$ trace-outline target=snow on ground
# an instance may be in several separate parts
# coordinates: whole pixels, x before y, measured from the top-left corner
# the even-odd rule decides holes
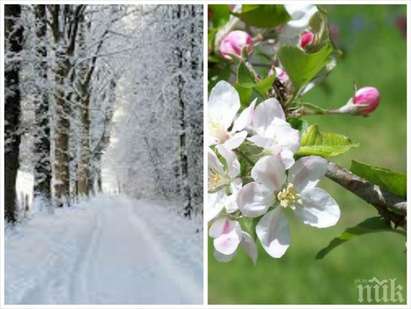
[[[6,286],[5,290],[6,304],[202,304],[202,232],[195,232],[201,225],[199,220],[186,220],[170,210],[155,203],[146,201],[136,201],[122,196],[106,196],[102,195],[80,203],[74,207],[59,209],[53,214],[39,212],[15,228],[7,228],[5,235],[5,274]]]

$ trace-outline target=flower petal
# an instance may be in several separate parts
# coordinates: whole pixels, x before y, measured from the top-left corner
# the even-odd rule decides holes
[[[225,233],[229,233],[231,231],[236,229],[239,233],[241,232],[241,228],[239,223],[237,221],[231,220],[226,217],[222,217],[217,219],[211,224],[209,231],[209,236],[213,238],[216,238],[220,236]]]
[[[272,123],[272,124],[266,131],[268,135],[265,137],[274,137],[275,141],[284,148],[288,148],[290,150],[295,153],[298,149],[300,145],[299,131],[291,127],[289,123],[280,119],[276,118]]]
[[[238,195],[237,202],[239,208],[241,212],[244,216],[251,217],[257,217],[264,214],[268,209],[272,203],[273,199],[273,191],[266,188],[266,187],[255,182],[252,182],[245,185],[240,191]]]
[[[222,125],[224,129],[228,129],[231,125],[237,113],[240,108],[240,99],[237,91],[229,83],[224,81],[220,81],[215,85],[211,91],[209,98],[208,105],[208,118],[211,123],[216,123]]]
[[[230,183],[230,187],[232,194],[228,196],[226,196],[226,201],[225,206],[227,214],[228,213],[232,213],[240,209],[239,208],[237,201],[238,195],[242,187],[242,182],[240,178],[236,178]]]
[[[218,158],[214,151],[210,148],[208,148],[208,169],[217,171],[219,174],[223,174],[224,172],[224,167],[223,165]]]
[[[207,201],[208,206],[206,211],[206,215],[207,223],[216,217],[217,217],[224,207],[224,199],[225,201],[224,193],[223,191],[219,191],[215,193],[208,193],[208,203]]]
[[[268,138],[258,134],[257,134],[248,138],[248,140],[255,144],[257,146],[266,149],[270,149],[274,147],[275,145],[275,140],[272,138]],[[280,147],[279,145],[276,147]]]
[[[237,132],[243,130],[248,126],[250,125],[254,114],[254,110],[257,99],[255,99],[247,108],[242,111],[238,117],[234,122],[232,130],[232,132]]]
[[[226,263],[231,261],[236,254],[236,252],[230,255],[227,255],[223,254],[216,250],[214,250],[214,254],[213,254],[215,258],[218,262]]]
[[[252,178],[257,182],[266,186],[270,190],[275,192],[281,189],[285,181],[285,168],[279,156],[264,156],[258,160],[253,168],[252,167],[251,174]]]
[[[240,245],[245,251],[247,255],[251,258],[255,266],[257,260],[258,254],[257,247],[255,242],[253,238],[246,232],[242,231],[242,239]]]
[[[281,160],[285,167],[287,169],[291,168],[294,164],[295,162],[294,157],[294,153],[288,149],[286,148],[284,148],[280,153]]]
[[[285,216],[281,207],[276,207],[276,208],[266,213],[257,224],[256,229],[257,236],[261,242],[262,246],[269,255],[275,258],[279,258],[283,256],[290,244],[290,237],[288,223],[286,216]]]
[[[257,134],[247,139],[256,145],[257,146],[269,151],[274,155],[276,155],[280,156],[282,162],[285,168],[285,169],[289,169],[295,162],[294,157],[294,153],[290,150],[289,149],[278,144],[275,144],[275,140],[272,138],[267,138]]]
[[[295,212],[296,216],[304,223],[318,228],[324,228],[329,227],[335,225],[338,221],[340,217],[340,209],[336,201],[324,190],[320,188],[315,187],[304,191],[301,195],[303,206],[296,205]]]
[[[219,143],[219,139],[215,136],[209,135],[207,135],[206,140],[208,148],[210,146],[212,146]]]
[[[269,127],[275,118],[279,118],[285,121],[285,115],[283,110],[279,102],[274,98],[270,98],[257,105],[253,116],[252,127],[258,134],[264,135],[265,130]]]
[[[296,29],[301,30],[301,31],[308,27],[311,17],[318,11],[315,5],[311,4],[290,3],[283,5],[291,17],[291,20],[287,24],[288,27]]]
[[[214,243],[214,248],[219,252],[225,255],[230,255],[234,253],[237,249],[240,243],[241,239],[241,229],[238,222],[236,222],[236,226],[232,229],[226,232],[225,232],[218,237],[214,238],[213,245]]]
[[[307,156],[309,157],[304,157],[297,160],[293,167],[289,170],[288,179],[289,182],[294,184],[294,185],[299,192],[310,189],[316,186],[319,181],[325,174],[327,170],[327,160],[317,156]]]
[[[247,132],[245,130],[237,133],[236,133],[227,139],[223,144],[226,149],[230,149],[231,150],[237,148],[243,143],[247,136]]]
[[[226,148],[224,145],[217,145],[216,147],[218,151],[222,156],[226,162],[227,170],[227,175],[233,178],[237,177],[240,173],[240,164],[235,153],[231,150]]]

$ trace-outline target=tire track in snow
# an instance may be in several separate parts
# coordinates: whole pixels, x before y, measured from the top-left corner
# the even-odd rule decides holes
[[[79,233],[84,232],[83,230],[71,229],[65,224],[59,224],[63,222],[61,216],[53,217],[37,218],[37,221],[46,220],[49,230],[47,234],[42,234],[34,230],[36,238],[32,239],[31,245],[42,249],[46,258],[41,259],[41,253],[38,257],[40,260],[33,267],[26,270],[27,274],[21,278],[34,278],[31,289],[21,289],[22,295],[18,303],[23,303],[27,304],[35,302],[40,304],[44,298],[50,303],[57,303],[61,304],[68,303],[70,299],[69,289],[70,285],[70,275],[75,272],[75,266],[76,255],[79,251],[77,250],[79,237]],[[90,217],[90,213],[83,213],[75,212],[80,217],[84,214],[86,217]],[[25,248],[28,254],[37,248]],[[70,211],[64,210],[63,215]],[[71,218],[73,220],[79,219],[79,217]],[[33,223],[40,223],[35,220]]]
[[[167,251],[167,246],[163,243],[153,234],[153,230],[142,220],[137,216],[138,207],[133,206],[133,201],[127,200],[124,201],[127,205],[130,214],[129,219],[133,224],[133,226],[136,230],[145,240],[147,242],[151,244],[151,249],[153,252],[160,265],[177,286],[184,298],[184,303],[200,303],[202,296],[202,290],[199,286],[196,281],[183,271],[185,269],[178,268]]]
[[[89,292],[90,288],[87,281],[89,277],[88,276],[93,263],[93,259],[92,258],[95,251],[101,238],[102,231],[101,218],[101,213],[98,211],[96,211],[96,215],[94,219],[94,223],[91,235],[88,242],[86,242],[82,249],[84,252],[84,254],[79,254],[76,261],[73,274],[74,276],[71,281],[70,294],[70,298],[74,304],[83,304],[90,303],[90,294]]]

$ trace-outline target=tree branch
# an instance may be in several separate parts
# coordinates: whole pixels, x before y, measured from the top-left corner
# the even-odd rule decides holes
[[[392,223],[397,227],[398,226],[406,228],[407,203],[406,200],[382,189],[382,188],[352,173],[348,170],[332,162],[329,161],[326,176],[343,187],[356,195],[376,208],[379,213],[387,222]]]

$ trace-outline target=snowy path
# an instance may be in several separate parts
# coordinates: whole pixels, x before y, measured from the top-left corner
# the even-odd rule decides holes
[[[106,197],[102,196],[72,208],[60,209],[53,215],[39,213],[16,230],[6,231],[6,304],[13,304],[143,304],[160,303],[165,304],[202,303],[202,246],[201,233],[196,233],[196,222],[185,220],[165,208],[142,201],[136,201],[121,197]]]

